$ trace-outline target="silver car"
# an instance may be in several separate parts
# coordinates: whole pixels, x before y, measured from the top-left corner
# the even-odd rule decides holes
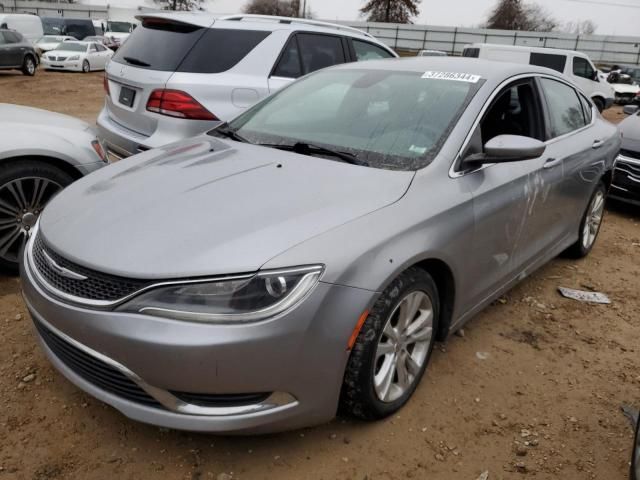
[[[218,19],[206,13],[148,13],[137,17],[141,23],[107,66],[105,78],[105,105],[97,120],[100,134],[113,158],[124,157],[205,132],[223,121],[230,120],[257,102],[303,75],[330,66],[352,61],[397,57],[396,53],[365,32],[345,26],[310,20],[254,15],[240,15]]]
[[[106,156],[94,130],[85,122],[71,117],[43,110],[15,105],[0,104],[0,270],[17,273],[22,248],[42,209],[53,196],[75,180],[97,169],[106,165]]]
[[[407,402],[419,384],[436,340],[443,340],[501,294],[563,251],[580,258],[592,249],[602,221],[604,203],[621,137],[615,126],[603,120],[591,102],[561,75],[540,67],[454,58],[416,58],[405,60],[356,63],[323,70],[298,81],[211,133],[143,153],[78,182],[50,202],[26,250],[22,267],[24,295],[47,357],[71,382],[134,419],[171,428],[215,432],[267,432],[326,422],[340,411],[368,420],[393,414]]]

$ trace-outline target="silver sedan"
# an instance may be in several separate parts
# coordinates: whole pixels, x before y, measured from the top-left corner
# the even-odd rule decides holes
[[[365,419],[377,419],[393,414],[411,398],[428,364],[435,340],[443,340],[490,302],[560,253],[582,258],[591,251],[602,222],[604,203],[621,140],[616,127],[602,119],[592,102],[561,75],[543,68],[456,58],[421,58],[348,64],[309,75],[208,134],[137,155],[76,183],[50,202],[25,252],[22,268],[24,295],[44,350],[54,366],[79,387],[135,419],[172,428],[214,432],[267,432],[326,422],[339,411]]]
[[[29,232],[34,227],[38,216],[48,201],[73,181],[105,165],[106,157],[93,129],[85,122],[71,117],[43,110],[15,105],[0,104],[0,268],[6,271],[18,272],[19,255]]]

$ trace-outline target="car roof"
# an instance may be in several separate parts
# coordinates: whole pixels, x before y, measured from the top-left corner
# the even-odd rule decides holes
[[[563,75],[556,71],[548,68],[531,65],[463,57],[408,57],[397,59],[371,60],[364,62],[357,62],[339,65],[331,68],[338,69],[384,70],[402,72],[439,72],[477,75],[491,83],[499,84],[506,79],[523,74],[539,74],[551,76],[568,81]]]
[[[284,30],[295,31],[302,30],[338,34],[365,39],[372,42],[385,45],[368,33],[346,25],[342,25],[312,20],[264,15],[237,15],[221,17],[205,12],[160,12],[158,13],[144,13],[134,17],[140,21],[147,19],[162,19],[209,28],[246,29],[268,31]]]

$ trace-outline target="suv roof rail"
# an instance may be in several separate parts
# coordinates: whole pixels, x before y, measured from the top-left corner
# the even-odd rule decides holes
[[[222,20],[240,21],[245,20],[263,20],[272,21],[284,24],[303,24],[353,32],[371,38],[375,38],[370,34],[362,30],[349,26],[314,20],[298,18],[266,15],[248,14],[237,14],[218,18]]]

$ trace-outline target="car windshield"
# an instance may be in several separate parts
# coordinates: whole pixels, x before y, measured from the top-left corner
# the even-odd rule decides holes
[[[633,82],[640,83],[640,69],[632,68],[623,68],[620,72],[631,77],[631,81]]]
[[[468,81],[456,81],[451,79],[429,78],[421,72],[404,72],[384,70],[340,69],[320,71],[292,84],[249,110],[228,125],[226,134],[230,129],[235,137],[257,144],[266,144],[277,148],[290,147],[300,144],[311,146],[318,153],[323,149],[350,155],[360,164],[378,168],[398,170],[416,170],[428,165],[438,152],[452,127],[484,81],[475,76],[467,75]],[[210,134],[217,135],[221,134],[214,129]]]
[[[116,22],[118,21],[112,22],[111,21],[107,23],[107,31],[111,32],[120,33],[129,33],[131,30],[131,24],[128,22]]]
[[[56,46],[55,50],[59,50],[79,52],[84,52],[88,49],[86,44],[75,43],[69,42],[63,42],[65,43],[61,43],[57,46]]]

